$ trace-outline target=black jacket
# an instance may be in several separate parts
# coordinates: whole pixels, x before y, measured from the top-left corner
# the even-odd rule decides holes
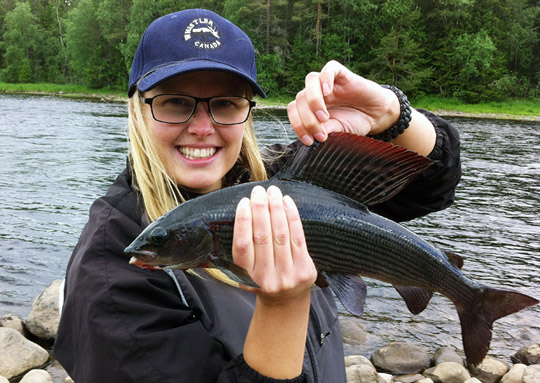
[[[90,210],[90,217],[68,264],[65,289],[65,301],[53,353],[77,383],[118,383],[141,382],[169,383],[284,382],[262,376],[248,366],[242,358],[243,345],[254,307],[255,296],[240,289],[228,286],[207,276],[197,276],[179,271],[148,271],[128,264],[129,258],[122,251],[145,227],[136,193],[133,188],[127,168],[117,179],[105,195],[94,202]],[[409,219],[447,207],[453,202],[455,188],[460,176],[458,132],[439,117],[427,114],[437,128],[437,144],[430,157],[439,161],[396,196],[373,210],[395,220]],[[312,292],[312,303],[303,375],[289,382],[345,383],[344,355],[336,305],[329,289],[315,287]],[[282,156],[267,168],[270,175],[278,171],[289,156]],[[296,142],[288,147],[290,153],[298,146]]]

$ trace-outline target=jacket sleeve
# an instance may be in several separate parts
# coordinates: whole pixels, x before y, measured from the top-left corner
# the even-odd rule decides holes
[[[423,172],[393,198],[371,208],[374,212],[398,222],[409,220],[437,211],[445,209],[453,203],[455,198],[455,191],[461,177],[460,144],[459,134],[456,128],[443,119],[425,110],[419,110],[432,122],[436,132],[436,145],[428,157],[436,162]]]
[[[129,259],[122,251],[142,230],[141,225],[129,215],[130,209],[121,205],[133,206],[130,193],[114,201],[106,198],[98,199],[91,208],[89,221],[82,233],[69,265],[66,280],[66,298],[53,353],[77,383],[118,382],[194,383],[279,382],[259,375],[245,364],[241,356],[228,355],[221,344],[210,336],[202,324],[198,312],[185,305],[172,278],[166,272],[143,270],[128,264]],[[295,383],[303,380],[291,380]]]

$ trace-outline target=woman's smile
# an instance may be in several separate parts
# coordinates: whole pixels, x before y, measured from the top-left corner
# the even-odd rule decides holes
[[[207,159],[215,155],[219,148],[214,147],[202,148],[197,148],[186,146],[180,146],[178,149],[182,156],[183,156],[189,160],[194,160]]]

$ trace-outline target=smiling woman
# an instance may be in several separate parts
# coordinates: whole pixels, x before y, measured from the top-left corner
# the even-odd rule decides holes
[[[286,146],[277,144],[263,156],[255,139],[251,112],[253,95],[267,97],[257,81],[255,50],[246,34],[229,21],[208,10],[194,9],[177,12],[157,19],[145,31],[134,58],[129,81],[129,165],[119,176],[105,196],[96,200],[90,209],[90,217],[68,264],[63,312],[55,344],[55,355],[77,383],[104,381],[133,382],[140,381],[221,383],[232,382],[345,382],[344,358],[337,308],[329,288],[313,288],[317,273],[307,247],[299,212],[294,201],[276,187],[256,187],[236,205],[231,240],[235,267],[242,268],[256,287],[236,287],[219,271],[197,274],[176,270],[146,270],[131,265],[124,249],[152,222],[186,200],[230,186],[265,179],[278,173],[293,154],[336,131],[353,134],[391,137],[395,143],[437,160],[400,194],[380,204],[379,208],[390,218],[409,219],[450,205],[460,175],[458,134],[452,126],[436,116],[411,109],[404,95],[395,88],[387,88],[359,76],[333,60],[320,71],[307,74],[305,86],[287,108],[292,128],[300,139]],[[173,254],[181,240],[197,260],[205,255],[204,241],[187,241],[179,236],[171,240]],[[339,165],[325,170],[340,175]],[[413,117],[398,122],[400,114]],[[155,241],[162,240],[162,233],[158,232]],[[324,344],[319,340],[326,333]]]

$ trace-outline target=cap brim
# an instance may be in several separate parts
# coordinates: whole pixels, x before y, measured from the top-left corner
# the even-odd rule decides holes
[[[173,77],[191,72],[200,71],[224,71],[238,75],[248,81],[255,93],[266,99],[266,95],[262,88],[251,78],[247,76],[241,71],[228,65],[217,62],[206,60],[190,60],[176,63],[161,67],[153,71],[142,77],[138,83],[133,85],[129,92],[130,98],[136,88],[144,92],[149,90],[155,87],[161,83]]]

